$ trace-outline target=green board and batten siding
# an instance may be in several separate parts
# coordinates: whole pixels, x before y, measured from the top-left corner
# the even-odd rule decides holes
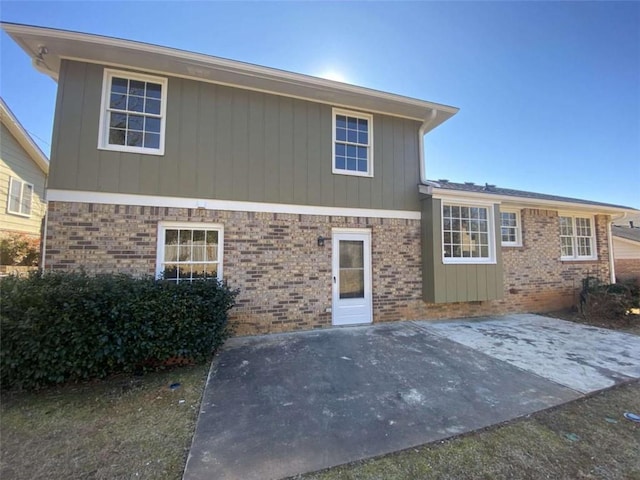
[[[420,211],[420,202],[416,191],[419,180],[418,121],[374,114],[374,178],[332,174],[332,107],[327,105],[264,93],[169,76],[168,88],[165,155],[157,156],[97,150],[103,66],[66,60],[61,65],[49,187],[56,189],[259,202],[338,207]]]
[[[421,234],[422,241],[423,299],[428,302],[437,303],[443,303],[492,300],[503,297],[503,273],[501,248],[496,248],[496,264],[444,264],[442,260],[442,238],[440,229],[442,217],[441,200],[426,197],[422,199],[422,211]],[[499,205],[494,205],[494,218],[500,218]],[[500,239],[499,225],[495,225],[495,238]]]

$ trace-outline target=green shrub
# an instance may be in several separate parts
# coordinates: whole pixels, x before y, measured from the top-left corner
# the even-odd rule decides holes
[[[122,275],[106,275],[92,276],[82,273],[34,273],[27,277],[8,276],[0,280],[0,378],[2,387],[30,389],[58,383],[104,377],[114,373],[154,369],[171,362],[203,362],[229,337],[228,312],[232,307],[237,293],[215,279],[211,280],[177,284],[166,281]]]

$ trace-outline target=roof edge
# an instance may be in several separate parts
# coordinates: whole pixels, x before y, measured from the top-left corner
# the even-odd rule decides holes
[[[49,170],[49,160],[32,138],[8,106],[2,97],[0,97],[0,115],[1,123],[7,127],[7,128],[17,140],[37,166],[47,175]]]
[[[287,84],[305,88],[321,88],[336,94],[349,94],[431,111],[436,109],[446,117],[444,121],[457,113],[459,108],[418,99],[410,97],[307,75],[189,51],[153,44],[88,33],[7,22],[0,22],[0,27],[12,37],[34,61],[36,67],[46,65],[48,71],[56,75],[60,67],[54,62],[47,62],[47,55],[43,60],[34,49],[30,48],[25,40],[26,36],[39,37],[77,42],[89,45],[95,44],[155,55],[161,55],[171,58],[194,62],[215,70],[250,77],[254,79],[275,82],[283,90],[269,92],[286,95]],[[201,81],[207,81],[195,75],[189,78]],[[318,101],[310,96],[307,100]],[[49,52],[49,58],[56,52]],[[86,61],[92,61],[88,54]],[[63,55],[59,58],[72,58]],[[416,117],[415,120],[424,120]]]

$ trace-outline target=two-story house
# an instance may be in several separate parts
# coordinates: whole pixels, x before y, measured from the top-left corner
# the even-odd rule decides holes
[[[159,46],[95,35],[6,23],[1,26],[32,58],[37,69],[58,81],[48,195],[45,268],[161,275],[176,283],[215,275],[241,291],[233,315],[239,333],[257,333],[396,320],[468,316],[517,311],[545,311],[572,304],[579,281],[587,274],[611,276],[609,221],[630,211],[624,207],[486,186],[427,181],[423,137],[455,114],[457,108],[317,78]]]

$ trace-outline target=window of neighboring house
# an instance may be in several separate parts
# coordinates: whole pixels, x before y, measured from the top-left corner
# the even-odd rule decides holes
[[[597,259],[595,248],[595,235],[593,217],[567,216],[560,216],[561,260],[580,260]]]
[[[502,246],[521,246],[522,244],[520,218],[519,211],[501,210],[501,242]]]
[[[333,173],[373,177],[373,153],[372,149],[373,141],[373,116],[362,113],[333,109],[333,165],[332,169]]]
[[[25,216],[30,216],[31,214],[32,207],[33,185],[22,181],[14,177],[10,177],[8,201],[7,204],[7,209],[8,213]]]
[[[488,206],[464,205],[445,204],[442,208],[443,258],[444,263],[493,263],[495,259],[495,244],[493,232],[493,220],[492,209]]]
[[[167,79],[106,69],[104,73],[99,140],[98,147],[102,149],[160,155],[164,154],[164,140],[167,85]]]
[[[159,226],[158,239],[157,267],[156,272],[158,277],[177,282],[190,281],[211,278],[222,280],[223,226],[216,224],[204,224],[161,222]]]

